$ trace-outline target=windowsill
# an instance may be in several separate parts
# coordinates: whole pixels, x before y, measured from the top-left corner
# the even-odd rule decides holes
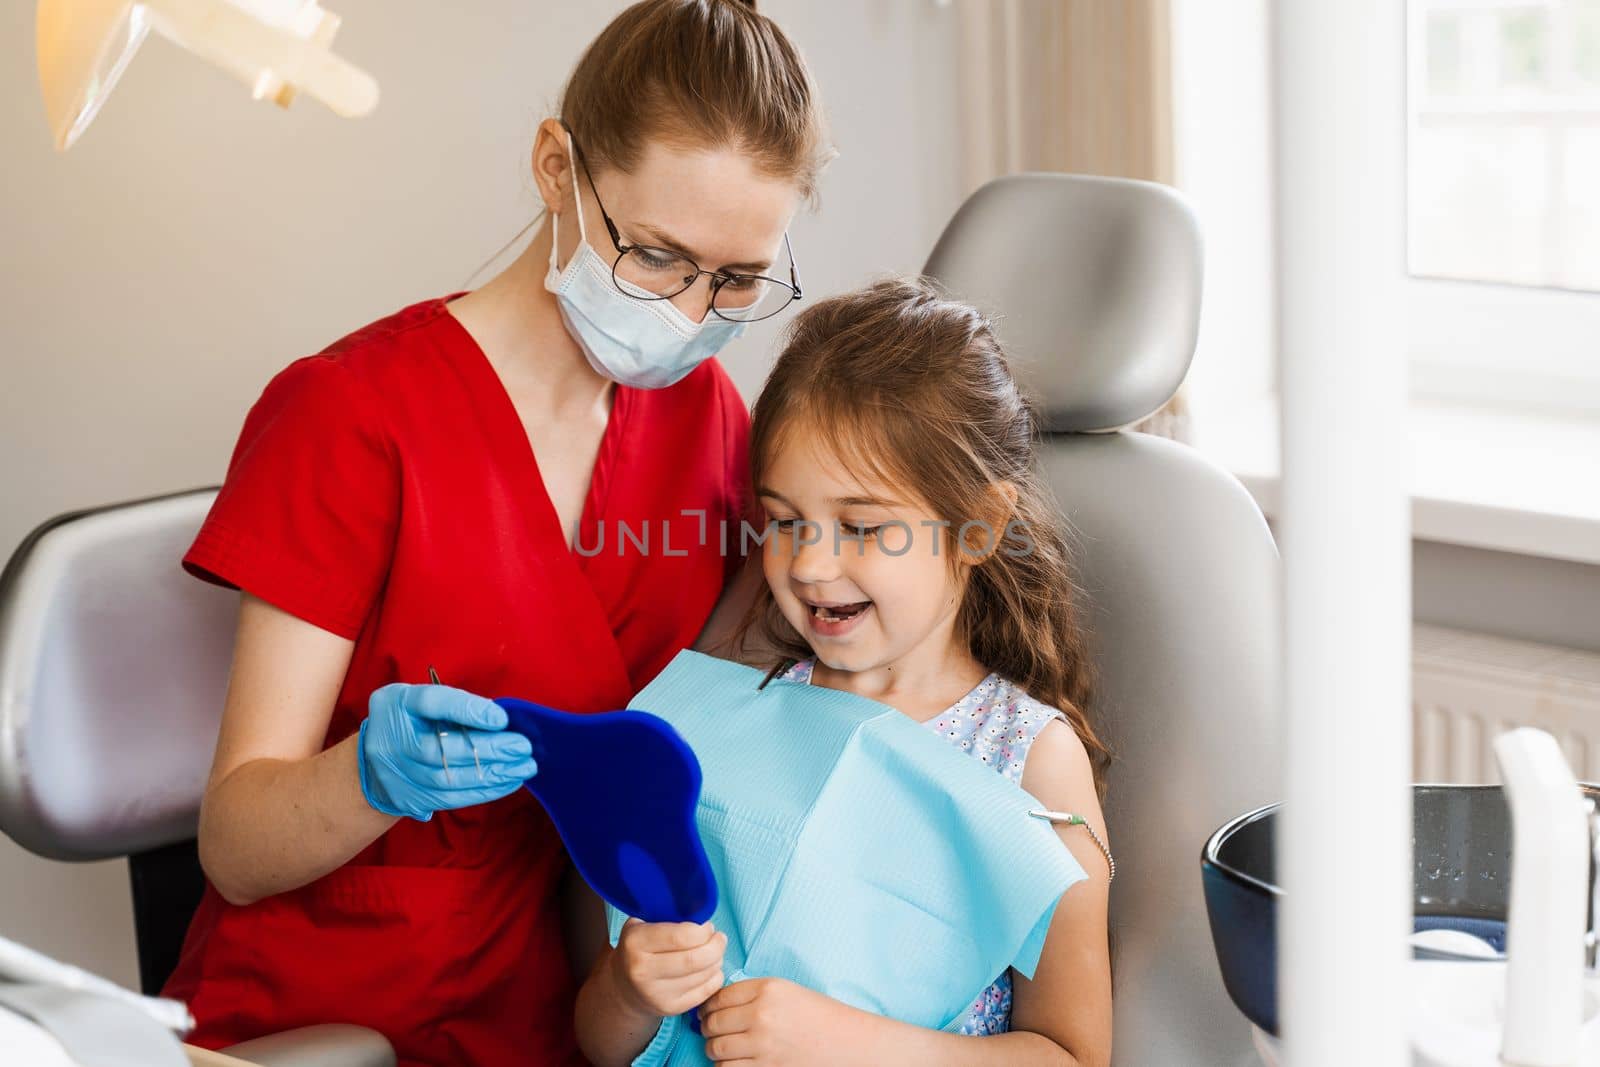
[[[1413,405],[1412,526],[1415,539],[1600,565],[1600,420],[1584,420],[1440,405]],[[1279,426],[1275,397],[1233,412],[1200,411],[1195,418],[1199,449],[1236,475],[1269,518],[1277,518],[1280,506]]]

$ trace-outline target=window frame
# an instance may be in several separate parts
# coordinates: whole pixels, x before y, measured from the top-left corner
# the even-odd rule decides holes
[[[1435,4],[1428,0],[1407,0],[1407,130],[1405,183],[1407,214],[1404,296],[1407,305],[1413,398],[1423,401],[1461,403],[1497,408],[1533,409],[1600,417],[1600,293],[1517,282],[1460,278],[1416,273],[1411,268],[1410,161],[1425,68],[1426,17]],[[1507,113],[1540,114],[1550,121],[1573,121],[1543,97],[1544,107],[1531,106],[1529,99],[1464,98],[1463,111],[1477,110],[1489,122]],[[1506,10],[1546,7],[1537,0],[1482,0],[1459,7]],[[1598,112],[1588,121],[1600,122]]]

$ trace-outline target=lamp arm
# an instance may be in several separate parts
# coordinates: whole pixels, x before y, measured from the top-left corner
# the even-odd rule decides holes
[[[341,117],[361,117],[376,107],[379,93],[377,82],[366,72],[332,53],[327,46],[331,33],[319,32],[306,39],[260,20],[226,0],[142,0],[154,30],[230,72],[262,92],[278,93],[284,85],[311,95]]]

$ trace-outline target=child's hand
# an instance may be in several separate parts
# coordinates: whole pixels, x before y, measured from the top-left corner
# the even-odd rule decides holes
[[[734,983],[715,992],[700,1008],[701,1028],[707,1057],[717,1063],[735,1061],[755,1067],[793,1067],[819,1062],[819,1043],[845,1035],[851,1020],[859,1011],[822,994],[786,980],[771,978],[755,978]]]
[[[723,985],[722,959],[728,938],[709,923],[646,923],[630,918],[622,929],[615,953],[610,958],[618,988],[641,1012],[658,1018],[680,1014],[702,1003]]]

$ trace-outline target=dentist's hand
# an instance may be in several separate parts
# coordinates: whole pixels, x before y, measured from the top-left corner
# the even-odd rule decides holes
[[[538,772],[527,737],[506,730],[506,711],[489,699],[446,686],[395,683],[375,690],[369,701],[369,713],[359,729],[358,756],[361,789],[369,804],[382,813],[427,821],[434,812],[485,803],[509,795]]]

